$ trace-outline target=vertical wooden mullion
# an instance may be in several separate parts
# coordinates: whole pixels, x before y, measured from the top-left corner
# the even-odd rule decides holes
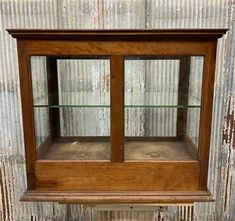
[[[25,146],[26,167],[27,175],[27,189],[32,190],[36,188],[35,169],[34,164],[36,160],[36,146],[35,125],[34,116],[33,101],[32,80],[30,66],[30,58],[27,53],[27,41],[21,40],[17,40],[18,57],[19,65],[20,86],[21,94],[22,111],[23,117],[24,140]]]
[[[206,190],[207,188],[208,166],[210,147],[211,128],[212,118],[213,99],[214,83],[215,74],[216,54],[217,40],[208,43],[208,51],[204,59],[204,69],[202,85],[201,109],[200,114],[200,118],[199,141],[199,151],[200,169],[200,173],[199,188],[202,190]]]
[[[189,85],[190,67],[190,58],[189,56],[187,57],[180,58],[180,66],[179,75],[178,94],[178,104],[187,106],[188,104]],[[179,108],[177,111],[177,138],[182,139],[185,134],[186,134],[187,124],[187,108]]]
[[[112,55],[111,58],[111,161],[114,162],[123,162],[124,160],[124,105],[124,56],[120,55]]]
[[[47,69],[48,89],[48,99],[49,105],[58,105],[59,103],[58,84],[58,78],[57,63],[57,59],[54,57],[47,57]],[[60,135],[60,123],[59,108],[51,108],[50,110],[49,108],[50,126],[50,132],[52,140],[59,137]]]

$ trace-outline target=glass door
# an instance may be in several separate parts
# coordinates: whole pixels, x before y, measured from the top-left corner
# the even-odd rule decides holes
[[[125,161],[149,161],[180,160],[184,161],[198,159],[198,144],[200,116],[201,94],[203,67],[203,56],[190,56],[186,57],[125,57],[125,140],[124,155]]]
[[[90,57],[86,58],[66,57],[31,56],[31,70],[33,90],[35,127],[37,147],[37,159],[66,160],[102,160],[109,161],[110,157],[110,62],[108,57]]]

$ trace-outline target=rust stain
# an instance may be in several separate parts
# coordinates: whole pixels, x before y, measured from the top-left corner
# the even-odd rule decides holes
[[[226,211],[228,202],[227,203],[228,197],[229,197],[231,193],[230,194],[231,189],[229,189],[230,185],[229,184],[229,179],[231,178],[230,175],[230,169],[229,165],[228,166],[227,164],[226,172],[226,176],[225,191],[224,206],[224,212]],[[228,158],[227,162],[229,163],[231,159],[231,149],[229,149]]]
[[[235,149],[235,141],[234,137],[235,127],[235,120],[234,107],[233,102],[231,96],[229,96],[228,101],[228,105],[225,117],[225,124],[223,130],[223,140],[224,144],[228,145],[229,147]]]
[[[228,98],[228,102],[226,114],[224,118],[225,122],[223,130],[223,144],[229,148],[228,153],[227,161],[226,176],[225,190],[224,207],[224,212],[226,211],[228,204],[228,200],[231,194],[231,180],[232,178],[230,174],[230,167],[229,165],[231,161],[231,155],[232,149],[235,149],[235,141],[234,137],[235,125],[234,104],[232,99],[230,95]]]
[[[5,221],[6,220],[10,220],[9,213],[9,209],[10,211],[9,207],[8,203],[7,203],[9,199],[8,200],[8,195],[6,190],[4,190],[4,187],[6,187],[5,183],[4,185],[3,176],[3,168],[1,164],[0,171],[0,185],[2,196],[1,195],[3,209],[2,214],[2,215]]]

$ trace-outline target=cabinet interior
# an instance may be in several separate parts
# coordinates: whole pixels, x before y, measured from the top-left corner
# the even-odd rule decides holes
[[[123,58],[124,67],[123,71],[124,79],[123,85],[124,91],[124,160],[128,161],[197,160],[201,96],[201,89],[203,70],[203,56],[175,56],[167,57],[127,56]],[[37,148],[37,159],[64,160],[93,160],[110,161],[111,146],[110,141],[111,108],[110,99],[111,94],[110,81],[112,75],[110,67],[110,57],[61,57],[31,56],[31,70],[33,90]]]

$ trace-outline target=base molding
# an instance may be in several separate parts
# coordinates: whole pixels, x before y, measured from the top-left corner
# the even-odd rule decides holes
[[[165,191],[167,192],[149,191],[128,191],[108,192],[94,191],[90,192],[76,191],[39,191],[28,190],[20,197],[20,201],[56,202],[63,203],[73,203],[90,204],[94,203],[111,204],[190,204],[196,202],[210,202],[214,201],[213,197],[209,191],[193,191],[177,192],[173,192]]]

